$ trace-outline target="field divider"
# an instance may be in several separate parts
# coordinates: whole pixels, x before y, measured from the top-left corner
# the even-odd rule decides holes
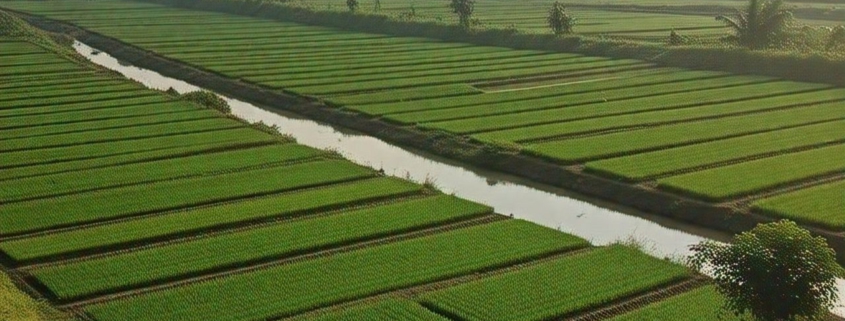
[[[101,247],[83,251],[67,252],[60,255],[32,261],[22,261],[15,264],[6,264],[18,271],[24,272],[47,267],[73,263],[93,259],[108,257],[168,245],[182,243],[204,238],[245,231],[278,224],[285,224],[299,221],[332,216],[345,212],[381,206],[429,197],[429,194],[410,193],[393,195],[353,202],[321,207],[316,209],[289,213],[253,220],[245,220],[229,224],[214,226],[209,228],[193,230],[144,239],[137,239],[130,242]],[[13,262],[0,252],[0,262]]]
[[[105,143],[123,141],[131,141],[151,138],[173,136],[175,133],[158,133],[154,134],[150,134],[130,137],[122,137],[112,138],[90,141],[78,142],[66,144],[47,145],[30,148],[18,148],[14,147],[6,150],[0,150],[0,152],[6,152],[29,151],[65,147],[77,146],[98,143]],[[198,129],[186,132],[180,132],[176,134],[205,133],[220,130],[239,128],[245,127],[243,124],[232,124],[234,125],[222,127]],[[219,118],[214,117],[203,119],[206,120],[214,120]],[[197,121],[195,120],[183,121],[186,122]]]
[[[479,119],[496,116],[507,116],[557,110],[563,110],[590,105],[599,105],[605,103],[618,103],[632,100],[665,96],[687,93],[693,91],[686,89],[682,89],[655,93],[644,94],[607,99],[601,101],[597,98],[593,100],[569,104],[565,104],[566,96],[561,96],[561,103],[553,106],[548,106],[536,108],[520,109],[515,112],[509,112],[505,110],[493,113],[487,113],[462,116],[458,115],[419,122],[424,124]],[[577,117],[570,118],[563,121],[559,120],[539,120],[530,123],[485,129],[480,129],[461,131],[460,134],[467,135],[496,131],[514,129],[531,126],[543,125],[588,119],[619,115],[634,114],[643,112],[674,109],[681,107],[687,107],[706,106],[714,102],[708,102],[706,103],[693,103],[669,107],[608,114]],[[774,82],[774,80],[766,80],[739,84],[722,85],[702,88],[694,91],[703,91],[734,88],[744,86],[749,86],[765,84]],[[460,111],[460,107],[452,107],[448,108],[442,108],[434,111],[453,110]],[[716,103],[725,103],[732,102],[731,100],[717,101]],[[771,97],[767,96],[750,97],[757,98]],[[531,99],[524,101],[531,104]],[[740,101],[748,98],[738,99]]]
[[[0,178],[0,182],[8,180],[12,180],[24,178],[34,177],[85,170],[125,165],[129,164],[149,162],[161,160],[221,152],[238,150],[266,146],[279,143],[290,143],[285,141],[271,141],[260,141],[244,143],[237,143],[230,145],[221,146],[195,151],[186,152],[169,155],[116,163],[107,165],[68,170],[48,173],[9,178]],[[124,155],[168,149],[169,148],[161,148],[142,151],[133,151],[102,156],[81,157],[68,159],[54,160],[49,160],[41,162],[23,164],[4,167],[0,165],[0,170],[7,169],[11,169],[35,166],[58,164],[68,162],[96,159],[98,158]]]
[[[123,124],[111,126],[105,126],[71,130],[42,133],[38,133],[20,136],[8,137],[0,138],[0,142],[8,140],[23,139],[37,138],[70,134],[91,132],[95,132],[103,130],[123,129],[134,128],[140,128],[146,126],[170,124],[175,124],[200,120],[214,119],[220,117],[216,115],[208,115],[206,116],[199,116],[195,118],[188,118],[171,120],[165,119],[155,121],[135,123]],[[157,114],[154,116],[162,116],[194,113],[198,110],[187,110],[185,111],[177,111]],[[122,119],[141,118],[147,116],[136,116],[134,117],[122,117]],[[37,126],[32,126],[34,129],[48,127],[52,125],[42,126],[35,125]],[[62,124],[57,124],[58,126],[62,126]],[[0,132],[1,135],[2,133],[3,128]]]
[[[0,205],[10,204],[58,197],[99,191],[123,187],[148,185],[165,182],[197,177],[210,177],[267,168],[278,167],[282,167],[306,163],[315,161],[325,159],[326,154],[318,154],[309,157],[298,159],[271,162],[249,166],[201,173],[192,175],[182,175],[139,182],[128,182],[77,190],[61,193],[28,197],[13,200],[4,202],[0,201]]]
[[[753,192],[752,194],[741,195],[731,199],[723,201],[720,205],[722,206],[746,208],[753,202],[758,200],[792,192],[816,186],[837,182],[845,179],[845,173],[838,171],[828,173],[808,178],[781,184],[762,190]]]
[[[802,103],[748,111],[732,112],[715,115],[668,121],[605,128],[574,133],[514,141],[518,144],[533,144],[542,143],[573,138],[579,138],[638,129],[671,125],[739,116],[807,107],[819,104],[830,103],[844,101],[843,99],[831,99],[829,100],[817,101],[809,103]],[[653,109],[632,112],[608,114],[597,116],[576,118],[560,121],[516,127],[517,128],[548,124],[563,123],[588,119],[597,119],[628,115],[632,115],[651,112],[683,109],[701,107],[706,107],[710,105],[734,103],[770,97],[783,96],[807,92],[793,92],[776,95],[770,95],[758,96],[700,104],[695,103],[675,106],[669,108]],[[498,131],[498,129],[490,131]],[[806,91],[811,92],[816,90]]]
[[[586,311],[577,312],[569,316],[552,318],[544,321],[558,320],[565,321],[596,321],[608,319],[632,311],[642,308],[650,304],[693,290],[710,283],[710,279],[702,275],[697,275],[692,278],[675,282],[650,291],[650,292],[638,294],[630,297],[620,299],[610,303],[603,307]]]
[[[560,165],[568,165],[581,164],[597,160],[624,156],[679,147],[739,137],[776,131],[786,129],[796,128],[845,120],[845,117],[820,120],[815,120],[810,122],[794,125],[790,125],[772,129],[760,130],[712,138],[701,139],[656,147],[652,147],[635,150],[579,159],[577,162],[569,161],[565,161],[534,153],[529,152],[528,155]],[[603,134],[631,131],[632,129],[620,130],[609,132],[603,132]],[[585,136],[578,136],[577,138],[596,136],[600,135],[587,135]]]
[[[133,289],[124,289],[120,292],[106,293],[101,293],[83,297],[69,302],[58,301],[51,292],[36,279],[28,277],[30,284],[44,295],[54,301],[61,309],[73,309],[95,304],[103,303],[142,294],[161,291],[238,274],[246,273],[275,266],[295,263],[385,244],[418,238],[440,233],[486,224],[511,218],[503,215],[491,213],[480,217],[440,226],[433,227],[404,234],[388,236],[376,239],[329,249],[316,252],[263,262],[253,262],[247,265],[237,264],[244,267],[227,267],[228,269],[217,271],[209,271],[205,274],[174,280],[168,280],[159,284],[153,284],[144,288],[133,287]]]
[[[24,232],[9,233],[0,238],[0,242],[16,238],[22,238],[82,228],[93,226],[98,223],[111,223],[121,221],[122,219],[144,217],[194,209],[231,203],[259,197],[281,194],[285,192],[294,192],[317,187],[329,186],[335,183],[343,183],[356,181],[377,176],[368,176],[338,179],[329,183],[322,183],[308,184],[292,188],[285,188],[277,190],[259,192],[228,198],[213,199],[177,207],[160,210],[143,211],[115,217],[99,219],[81,223],[71,223],[49,227],[34,229]]]
[[[837,140],[827,142],[802,146],[770,152],[742,157],[713,163],[700,166],[672,171],[661,174],[643,177],[642,179],[632,180],[626,180],[634,183],[650,181],[666,178],[673,176],[714,169],[720,167],[731,165],[767,158],[779,156],[783,155],[808,151],[821,148],[829,147],[841,144],[845,144],[845,140]],[[605,176],[622,179],[626,179],[625,178],[601,171],[595,171],[585,167],[586,172],[594,173]]]
[[[364,303],[373,302],[385,299],[392,298],[414,299],[417,296],[425,293],[444,289],[466,283],[511,272],[567,257],[584,253],[595,250],[600,247],[588,247],[582,248],[558,251],[507,265],[490,268],[484,271],[423,284],[390,291],[354,300],[347,301],[321,307],[290,316],[285,316],[268,319],[275,321],[301,321],[308,320],[310,316],[342,309]],[[441,312],[432,311],[438,314],[443,315]],[[431,310],[430,308],[424,305],[425,308]]]
[[[587,71],[579,73],[571,73],[565,72],[547,75],[519,77],[505,80],[491,81],[486,81],[470,84],[486,93],[501,93],[552,87],[561,86],[576,83],[590,82],[590,80],[583,80],[570,82],[537,86],[523,87],[496,90],[496,88],[540,81],[559,80],[592,76],[601,75],[609,75],[626,72],[639,71],[654,69],[655,65],[633,65],[629,66],[608,66],[602,69]],[[602,79],[617,79],[621,77],[607,77]]]

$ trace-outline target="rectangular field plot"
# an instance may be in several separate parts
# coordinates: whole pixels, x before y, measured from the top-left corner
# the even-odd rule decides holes
[[[369,304],[360,304],[344,310],[314,317],[306,320],[321,321],[347,321],[370,320],[418,321],[447,321],[450,320],[426,309],[414,301],[397,299],[389,299],[381,302]],[[303,321],[307,319],[296,319],[299,321]]]
[[[612,246],[557,259],[518,271],[476,281],[423,296],[421,300],[436,310],[459,316],[463,320],[511,320],[515,321],[548,320],[597,307],[617,299],[658,288],[671,282],[681,280],[690,276],[686,268],[660,259],[642,256],[639,251],[620,246]]]
[[[670,177],[658,180],[659,187],[710,200],[721,200],[740,196],[821,176],[845,173],[845,144],[839,145],[755,160],[693,173]]]
[[[722,313],[722,308],[724,301],[721,295],[717,292],[713,286],[705,286],[700,288],[654,303],[622,315],[609,319],[612,321],[671,321],[676,320],[699,321],[711,321],[715,320],[734,321],[746,320],[744,318],[736,317],[729,313]]]
[[[96,252],[103,249],[131,247],[182,236],[223,229],[248,223],[310,215],[333,210],[353,207],[410,195],[417,195],[421,192],[422,186],[392,178],[375,178],[349,183],[331,185],[320,188],[228,203],[220,205],[130,220],[20,239],[0,243],[0,250],[18,263],[27,263]],[[155,230],[148,227],[156,226]]]
[[[325,217],[280,224],[215,236],[102,258],[30,271],[40,282],[48,287],[61,299],[69,299],[123,289],[129,289],[194,275],[203,272],[237,267],[343,245],[462,220],[490,213],[490,208],[447,196],[438,196],[429,198],[345,212]]]
[[[845,182],[840,181],[833,183],[813,187],[761,200],[754,203],[752,208],[769,215],[840,230],[845,229],[845,192]]]
[[[540,256],[585,246],[585,241],[559,232],[516,220],[508,220],[405,241],[331,256],[295,264],[283,265],[195,284],[160,292],[156,292],[88,307],[87,312],[102,320],[119,319],[148,320],[161,318],[187,320],[238,320],[290,315],[325,305],[383,292],[464,275],[500,266],[505,266]],[[187,306],[191,309],[178,308]]]
[[[586,163],[587,170],[606,175],[634,181],[675,172],[687,171],[712,164],[773,153],[780,151],[841,141],[845,141],[845,120],[775,131],[698,144],[617,158],[607,159]]]

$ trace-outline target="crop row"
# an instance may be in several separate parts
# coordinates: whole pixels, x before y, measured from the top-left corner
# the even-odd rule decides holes
[[[0,243],[0,249],[18,263],[48,260],[55,257],[72,256],[76,253],[90,253],[105,248],[119,248],[128,244],[134,246],[182,235],[188,235],[231,226],[236,226],[245,222],[259,221],[275,218],[285,218],[350,206],[420,192],[421,186],[393,178],[376,178],[365,180],[282,194],[190,210],[123,221],[115,223],[8,241]]]
[[[814,123],[845,119],[845,109],[838,108],[842,103],[827,103],[807,107],[746,115],[650,128],[596,136],[537,144],[526,146],[526,150],[536,155],[566,162],[591,160],[661,149],[718,139],[751,134]]]
[[[144,138],[214,130],[243,127],[242,123],[230,119],[222,118],[209,113],[208,116],[192,120],[136,127],[108,129],[93,131],[63,134],[60,140],[50,136],[41,136],[4,140],[0,140],[0,151],[6,152],[13,151],[50,148],[75,145],[124,140],[130,140]]]
[[[723,200],[742,196],[791,183],[825,175],[845,172],[845,144],[844,144],[795,153],[786,154],[702,171],[665,178],[658,180],[658,187],[713,201]]]
[[[60,89],[49,88],[31,92],[21,92],[17,93],[5,92],[0,95],[0,102],[11,104],[7,108],[16,108],[13,106],[26,105],[30,105],[31,101],[42,100],[56,103],[60,103],[64,101],[73,101],[81,96],[96,95],[111,93],[116,93],[130,91],[139,91],[142,89],[134,84],[111,84],[102,86],[92,86],[84,88]]]
[[[715,320],[734,321],[746,320],[746,318],[723,312],[724,299],[716,290],[714,286],[705,286],[700,288],[660,301],[610,319],[612,321],[643,321],[666,320],[709,321]]]
[[[285,144],[283,145],[271,145],[248,149],[202,155],[96,169],[71,172],[16,180],[0,185],[0,203],[36,198],[104,189],[116,186],[123,186],[195,176],[205,176],[223,172],[227,172],[309,158],[319,155],[321,151],[295,144]]]
[[[66,104],[84,104],[93,103],[101,101],[111,101],[145,97],[155,95],[161,98],[160,94],[147,91],[141,91],[137,89],[130,89],[111,92],[105,92],[78,96],[73,99],[69,99],[69,97],[37,98],[20,99],[13,102],[6,102],[0,110],[21,109],[27,109],[39,107],[50,107],[54,108]],[[21,112],[27,112],[26,110]]]
[[[167,280],[172,280],[209,271],[233,267],[241,267],[252,262],[284,257],[371,239],[474,217],[491,212],[490,208],[449,196],[438,196],[429,198],[345,212],[335,215],[268,226],[255,229],[203,238],[188,242],[169,245],[35,270],[30,272],[62,300],[122,289],[130,289]]]
[[[148,320],[170,319],[189,320],[231,320],[264,319],[269,317],[290,315],[318,307],[383,292],[469,274],[483,270],[512,264],[532,258],[588,245],[583,240],[529,223],[515,220],[508,220],[345,253],[298,263],[284,265],[183,286],[178,288],[136,296],[129,298],[86,307],[86,311],[101,320],[119,319]]]
[[[43,79],[4,83],[0,87],[3,91],[3,96],[10,94],[18,94],[26,92],[37,93],[44,89],[53,90],[74,90],[87,88],[91,86],[106,86],[118,84],[116,80],[104,78],[93,74],[89,76],[75,77],[71,80],[62,78],[54,79]]]
[[[364,113],[375,115],[387,115],[421,111],[490,105],[556,97],[594,92],[606,91],[671,83],[699,80],[717,79],[726,75],[712,72],[679,72],[673,69],[660,68],[652,72],[628,72],[611,76],[611,81],[598,81],[586,82],[526,90],[495,92],[489,92],[479,96],[451,97],[410,102],[390,103],[365,103],[349,107]]]
[[[0,123],[0,130],[17,129],[24,127],[46,126],[67,128],[72,124],[76,124],[72,126],[83,126],[79,124],[100,124],[100,122],[114,120],[125,120],[132,121],[133,118],[140,117],[176,113],[197,110],[197,106],[183,102],[168,102],[166,103],[148,103],[124,106],[116,106],[105,110],[87,111],[71,111],[54,114],[15,117],[14,122],[4,123]]]
[[[845,141],[845,120],[773,131],[698,144],[621,157],[601,160],[587,163],[586,168],[590,171],[634,181],[641,180],[660,175],[687,170],[733,160],[771,153],[775,153],[779,151],[840,141]]]
[[[619,299],[647,291],[690,276],[689,271],[684,267],[652,257],[643,256],[641,252],[622,246],[611,246],[559,259],[498,276],[487,278],[424,295],[420,300],[434,307],[436,311],[446,311],[450,315],[457,315],[462,320],[484,321],[489,320],[517,321],[522,320],[548,320],[565,315],[598,307]]]
[[[171,102],[166,98],[159,94],[155,94],[139,92],[135,92],[126,97],[118,96],[111,97],[94,101],[87,101],[87,99],[80,99],[83,101],[71,102],[67,102],[63,104],[49,104],[32,107],[12,109],[0,109],[0,118],[16,119],[22,117],[43,117],[50,114],[58,116],[65,113],[84,111],[103,111],[109,108],[115,108],[122,107],[164,103]]]
[[[795,220],[800,222],[813,224],[838,230],[845,230],[845,185],[845,181],[837,182],[804,189],[770,198],[760,200],[754,203],[753,207],[760,212],[774,216]]]
[[[582,94],[490,105],[411,113],[387,116],[388,118],[409,123],[433,122],[425,126],[458,133],[469,133],[534,125],[546,122],[563,121],[582,118],[672,108],[696,103],[697,96],[716,97],[726,100],[734,99],[748,96],[748,91],[756,87],[778,91],[794,92],[802,88],[796,88],[794,83],[771,84],[761,83],[761,79],[754,77],[732,77],[727,79],[679,82],[672,86],[656,86],[652,87],[620,89]]]
[[[93,120],[89,122],[80,123],[60,124],[1,130],[0,131],[4,137],[0,140],[4,141],[14,139],[23,139],[50,136],[57,140],[61,141],[63,135],[87,132],[100,132],[106,130],[133,128],[140,128],[146,126],[177,123],[188,122],[216,117],[220,114],[213,110],[205,110],[189,106],[181,110],[155,109],[151,112],[145,115],[141,115],[117,119]]]
[[[651,126],[667,123],[757,112],[775,109],[809,105],[836,100],[845,101],[845,90],[811,91],[813,86],[805,87],[791,83],[769,83],[756,85],[707,91],[683,93],[664,97],[654,97],[567,108],[559,111],[559,116],[537,113],[537,121],[543,119],[560,122],[482,133],[473,135],[477,140],[490,142],[505,141],[521,143],[570,135],[606,130],[640,126]],[[616,113],[633,113],[619,115]],[[522,122],[530,121],[528,117]],[[580,119],[587,117],[597,118]],[[574,118],[574,121],[565,121]],[[698,99],[703,96],[710,97]]]
[[[179,134],[133,140],[87,144],[63,147],[22,151],[5,153],[2,165],[4,169],[0,173],[0,179],[8,179],[16,177],[27,176],[22,173],[39,174],[46,174],[57,172],[80,170],[86,168],[137,161],[149,158],[160,157],[170,154],[176,155],[211,148],[223,148],[227,146],[268,144],[279,140],[264,133],[254,131],[250,128],[234,128],[221,130]],[[38,167],[38,169],[28,169],[31,167]]]
[[[351,308],[314,317],[309,319],[315,321],[349,321],[362,320],[385,321],[391,320],[400,321],[447,321],[449,320],[424,308],[414,301],[398,299],[388,299],[374,303],[357,305]]]
[[[371,170],[343,161],[320,161],[281,167],[275,167],[208,177],[203,177],[164,182],[148,185],[119,188],[98,192],[66,196],[44,200],[4,205],[4,215],[0,216],[0,235],[9,235],[49,229],[148,213],[179,209],[200,205],[227,201],[246,197],[270,194],[290,190],[368,177],[375,174]]]

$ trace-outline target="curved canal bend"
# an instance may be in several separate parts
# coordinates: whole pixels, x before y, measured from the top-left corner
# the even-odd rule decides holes
[[[410,178],[419,182],[430,179],[444,192],[494,207],[495,211],[579,236],[596,245],[632,240],[642,244],[645,250],[654,256],[679,258],[690,254],[689,246],[707,239],[725,241],[731,238],[729,234],[692,225],[668,218],[650,214],[572,193],[563,189],[540,184],[517,177],[462,164],[425,152],[399,147],[373,137],[311,120],[274,108],[262,108],[256,105],[221,95],[229,104],[233,114],[250,122],[260,122],[278,126],[280,131],[295,138],[298,143],[317,148],[335,150],[353,162],[383,170],[390,175]],[[150,88],[161,90],[172,88],[181,93],[204,89],[183,81],[165,76],[153,71],[126,64],[107,54],[77,41],[73,46],[78,53],[97,64],[117,72]],[[845,280],[839,279],[840,302],[833,312],[845,317]]]

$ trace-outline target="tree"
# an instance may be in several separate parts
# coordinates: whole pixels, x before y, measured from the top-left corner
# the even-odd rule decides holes
[[[453,12],[457,14],[459,18],[459,25],[466,29],[469,29],[471,24],[471,18],[474,8],[475,0],[452,0],[449,6]]]
[[[752,49],[759,49],[767,47],[784,37],[785,33],[792,21],[792,12],[781,8],[783,4],[783,0],[749,0],[749,4],[745,11],[737,11],[734,17],[719,16],[715,19],[722,21],[735,32],[735,39],[739,44]]]
[[[694,253],[689,260],[691,266],[700,270],[705,267],[713,277],[718,291],[725,296],[725,308],[737,315],[748,313],[760,321],[792,321],[801,316],[807,320],[819,320],[826,315],[837,299],[836,277],[843,275],[842,269],[837,263],[834,252],[822,237],[813,237],[810,233],[793,222],[785,221],[759,225],[752,230],[736,236],[731,244],[726,244],[706,241],[692,247]]]
[[[826,45],[827,50],[831,50],[837,48],[841,46],[845,46],[845,26],[839,25],[832,30]]]
[[[347,7],[348,7],[350,12],[354,12],[358,9],[359,5],[359,4],[358,0],[346,0]]]
[[[557,0],[552,6],[549,11],[549,15],[547,21],[554,34],[559,36],[563,34],[567,34],[572,33],[573,28],[575,24],[575,19],[567,14],[565,10],[565,6]]]
[[[374,0],[374,12],[379,12],[381,8],[381,4],[380,0]]]

